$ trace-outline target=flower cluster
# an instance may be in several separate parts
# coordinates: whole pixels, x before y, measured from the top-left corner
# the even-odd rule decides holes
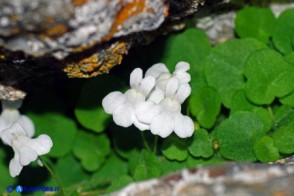
[[[194,131],[194,124],[191,118],[182,114],[181,111],[181,105],[191,93],[191,88],[189,84],[191,79],[190,74],[186,72],[190,69],[190,65],[184,61],[177,63],[175,71],[171,74],[165,65],[161,63],[156,64],[149,68],[143,79],[143,72],[140,68],[136,68],[130,75],[130,83],[131,89],[128,90],[123,94],[117,91],[109,93],[102,101],[102,106],[106,112],[113,115],[113,119],[116,124],[127,128],[133,124],[142,131],[145,130],[150,130],[153,134],[158,135],[164,138],[170,135],[174,131],[179,137],[183,138],[190,137]]]
[[[10,162],[9,167],[10,175],[13,177],[19,175],[23,167],[38,159],[38,156],[43,155],[48,153],[53,145],[51,138],[48,136],[43,134],[36,138],[32,139],[31,137],[34,135],[35,131],[34,125],[30,119],[24,115],[20,115],[18,110],[22,103],[22,101],[13,101],[15,102],[7,101],[2,101],[2,112],[0,116],[0,137],[4,144],[11,146],[14,152],[14,158]]]

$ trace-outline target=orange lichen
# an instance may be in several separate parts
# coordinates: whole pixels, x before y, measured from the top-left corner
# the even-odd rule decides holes
[[[132,2],[128,3],[122,7],[122,8],[118,14],[117,14],[114,22],[110,31],[107,36],[104,37],[105,42],[106,41],[111,39],[113,35],[117,30],[119,26],[123,24],[125,20],[129,19],[129,18],[138,14],[142,12],[147,9],[145,6],[145,0],[135,0]]]
[[[67,74],[69,77],[82,78],[87,78],[96,76],[100,74],[109,72],[110,69],[116,65],[121,63],[124,54],[127,54],[128,50],[128,46],[129,45],[124,42],[116,42],[106,49],[101,51],[100,53],[96,53],[77,62],[67,64],[64,70]]]
[[[86,3],[87,3],[88,0],[73,0],[71,1],[73,6],[77,7],[82,5]]]
[[[54,26],[47,30],[47,32],[45,34],[50,37],[57,37],[62,35],[68,31],[66,30],[68,30],[66,26],[62,24],[58,24]]]

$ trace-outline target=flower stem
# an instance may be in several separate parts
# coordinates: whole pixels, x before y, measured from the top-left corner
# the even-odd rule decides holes
[[[60,194],[63,196],[65,196],[63,189],[60,182],[58,178],[54,172],[47,163],[40,158],[41,161],[43,165],[44,165],[51,175],[56,182],[60,189]]]
[[[141,132],[141,136],[145,147],[147,150],[151,152],[151,149],[145,137],[144,132]]]

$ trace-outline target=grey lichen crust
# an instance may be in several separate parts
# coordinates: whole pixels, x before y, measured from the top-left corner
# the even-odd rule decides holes
[[[72,52],[78,52],[101,42],[109,40],[113,37],[117,37],[145,30],[155,30],[164,20],[167,8],[164,0],[146,0],[142,1],[130,0],[89,0],[84,2],[77,0],[73,1],[69,0],[0,0],[0,46],[12,51],[22,51],[27,54],[36,57],[47,55],[62,59]],[[119,12],[126,6],[132,9],[138,9],[141,5],[142,10],[134,11],[133,15],[128,12],[123,15]]]

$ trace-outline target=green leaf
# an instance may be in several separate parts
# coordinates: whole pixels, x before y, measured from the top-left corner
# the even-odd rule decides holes
[[[98,170],[93,174],[92,179],[107,179],[111,178],[113,180],[120,176],[125,175],[127,174],[128,170],[127,166],[127,162],[121,159],[117,156],[115,154],[111,154],[110,156],[104,163],[99,170]]]
[[[198,29],[194,28],[189,28],[181,32],[169,35],[165,38],[164,43],[160,43],[161,45],[155,47],[157,48],[164,45],[160,52],[162,53],[159,61],[165,63],[168,67],[170,71],[174,70],[176,64],[180,61],[185,61],[190,63],[191,68],[189,72],[191,76],[191,85],[192,89],[196,92],[202,86],[206,85],[206,83],[203,71],[203,66],[211,48],[208,38],[204,32]]]
[[[189,138],[189,143],[191,143],[188,148],[189,152],[194,156],[196,157],[200,157],[207,158],[212,156],[214,152],[213,153],[212,144],[212,140],[210,136],[206,130],[204,129],[198,129],[193,135],[193,137]]]
[[[119,79],[111,75],[103,75],[92,79],[86,82],[81,91],[80,95],[79,100],[75,109],[75,114],[79,122],[83,126],[86,128],[96,132],[101,132],[106,128],[107,121],[110,117],[110,115],[106,114],[102,106],[102,99],[109,93],[115,90],[120,90],[121,84]]]
[[[268,131],[271,129],[272,125],[272,118],[268,110],[262,107],[252,104],[247,98],[244,90],[240,90],[235,93],[232,98],[232,101],[230,114],[237,113],[235,112],[242,111],[248,111],[252,112],[258,116],[263,122],[264,126],[264,131]]]
[[[112,135],[112,139],[114,144],[114,148],[117,153],[122,157],[126,159],[128,159],[139,152],[140,147],[142,147],[143,143],[142,139],[140,134],[141,134],[139,130],[133,127],[127,128],[128,129],[121,127],[115,126],[111,126],[110,129]]]
[[[160,157],[159,162],[160,160],[160,167],[162,172],[162,176],[163,175],[174,172],[178,171],[186,167],[186,161],[173,161],[169,160],[164,157]]]
[[[275,29],[273,35],[273,42],[276,48],[281,52],[285,54],[291,53],[293,50],[293,46],[292,44],[294,32],[294,22],[293,24],[294,18],[294,9],[289,9],[285,11],[279,16],[279,17],[276,23]]]
[[[130,176],[126,175],[123,175],[115,179],[114,180],[111,185],[107,188],[107,193],[113,192],[122,188],[133,182],[133,180]]]
[[[64,156],[66,157],[59,158],[55,166],[54,167],[54,171],[59,179],[63,187],[71,186],[71,185],[87,180],[89,180],[89,176],[82,168],[78,161],[70,154],[71,155]]]
[[[165,139],[164,139],[163,143],[161,147],[161,150],[164,156],[168,159],[172,160],[183,161],[187,158],[188,154],[187,145],[187,139],[183,139],[176,136],[176,135],[173,134]]]
[[[180,33],[169,35],[165,41],[164,48],[162,52],[162,57],[160,61],[166,64],[171,71],[173,71],[176,64],[180,61],[185,61],[190,63],[191,67],[191,71],[195,71],[198,70],[205,60],[209,52],[210,48],[209,40],[208,39],[204,32],[195,28],[189,28],[184,31]]]
[[[4,154],[6,154],[4,150],[3,146],[1,146],[0,151],[0,169],[1,173],[0,178],[0,193],[7,193],[6,188],[6,187],[10,185],[14,185],[16,182],[16,178],[11,177],[9,171],[9,162],[4,159],[9,157]]]
[[[283,126],[274,131],[273,136],[274,141],[276,145],[281,153],[289,154],[294,152],[294,125],[293,120],[290,124]]]
[[[155,155],[148,151],[144,150],[142,150],[141,153],[136,156],[131,157],[130,159],[129,166],[129,170],[130,172],[133,176],[136,181],[139,181],[148,179],[160,176],[161,175],[161,171],[159,163],[159,161]]]
[[[264,129],[262,121],[254,114],[250,112],[245,111],[241,111],[233,114],[226,120],[222,121],[222,123],[216,128],[215,133],[216,138],[219,140],[220,147],[219,151],[225,158],[234,160],[239,161],[257,161],[253,151],[253,146],[257,139],[264,135]]]
[[[75,123],[72,119],[68,118],[64,115],[63,115],[56,113],[50,113],[40,114],[34,113],[30,113],[27,115],[31,118],[35,125],[36,131],[36,135],[42,134],[46,134],[50,136],[53,142],[53,146],[49,154],[48,155],[52,157],[61,157],[67,154],[71,151],[72,148],[74,143],[74,139],[77,132],[77,128]]]
[[[238,12],[236,16],[235,23],[235,29],[238,35],[242,38],[250,37],[255,38],[267,44],[271,35],[272,35],[275,25],[276,20],[274,15],[270,9],[268,8],[246,7]]]
[[[290,123],[294,121],[294,110],[291,106],[287,105],[282,105],[274,110],[274,127],[277,128],[284,126],[286,126],[290,124]]]
[[[213,156],[209,158],[196,158],[192,156],[188,156],[186,163],[187,164],[187,168],[194,168],[198,166],[205,166],[214,165],[222,163],[226,162],[225,161],[224,159],[218,156]]]
[[[197,119],[200,125],[205,128],[211,128],[214,124],[216,120],[216,118],[220,111],[221,105],[221,100],[220,96],[216,90],[210,87],[206,86],[198,90],[193,93],[192,94],[189,100],[189,106],[192,114],[197,117]]]
[[[75,156],[79,158],[84,169],[88,171],[92,172],[98,169],[105,160],[107,155],[110,153],[110,143],[106,135],[97,135],[85,132],[86,131],[80,130],[77,135],[75,140],[75,144],[73,148],[73,152]]]
[[[226,107],[230,108],[232,95],[238,90],[245,88],[244,74],[243,76],[244,69],[244,65],[248,57],[252,52],[266,47],[263,43],[251,38],[245,38],[247,39],[235,40],[230,40],[226,42],[219,44],[211,50],[211,52],[205,65],[205,75],[209,86],[210,86],[216,89],[220,95],[223,103]]]
[[[275,146],[274,141],[271,137],[267,136],[263,136],[263,137],[256,141],[254,145],[254,153],[258,160],[262,162],[270,162],[275,161],[279,159],[279,151],[277,147]]]
[[[275,97],[282,97],[290,93],[294,88],[293,84],[294,82],[294,71],[293,67],[286,62],[280,54],[270,49],[264,49],[253,53],[248,59],[245,66],[245,74],[247,78],[246,95],[251,102],[258,104],[268,104],[272,103]]]

